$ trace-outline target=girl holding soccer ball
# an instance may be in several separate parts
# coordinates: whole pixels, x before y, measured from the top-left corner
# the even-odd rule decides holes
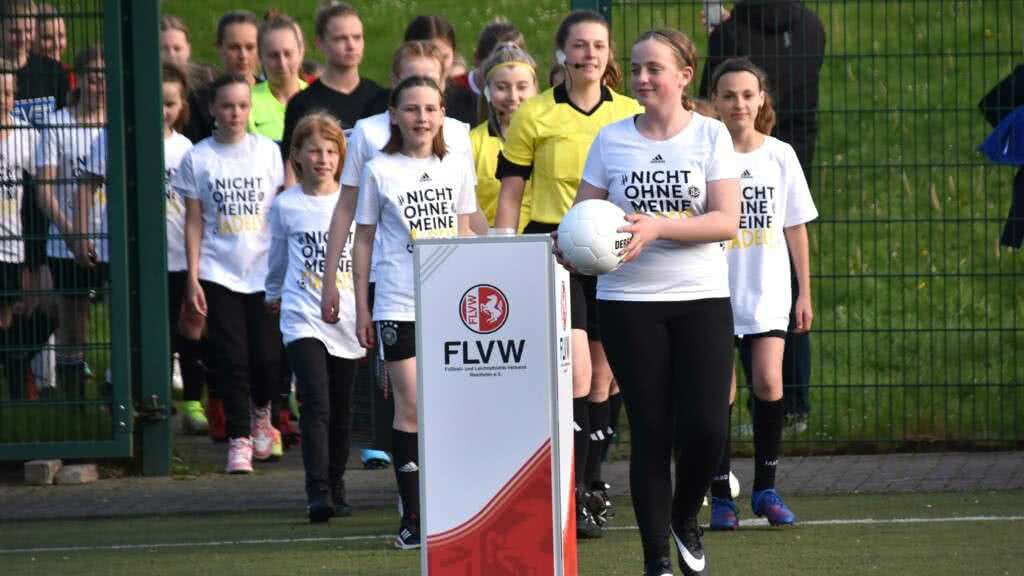
[[[782,378],[785,335],[790,323],[790,259],[797,270],[798,294],[793,319],[795,332],[809,331],[813,319],[806,224],[818,215],[796,154],[790,145],[769,136],[775,119],[764,73],[744,57],[724,61],[712,74],[711,88],[712,102],[731,134],[742,171],[741,190],[741,215],[738,235],[726,244],[736,337],[742,338],[744,365],[753,393],[753,419],[755,472],[751,502],[754,515],[766,517],[772,526],[793,524],[796,519],[774,489],[785,415]],[[727,447],[712,485],[712,530],[732,530],[738,527],[738,514],[728,486],[730,466]],[[734,398],[736,382],[733,374],[730,396]]]
[[[554,232],[576,196],[584,161],[595,136],[601,127],[643,111],[637,102],[613,91],[620,79],[608,23],[600,14],[590,11],[574,11],[561,22],[555,37],[556,61],[565,69],[564,82],[523,103],[513,115],[498,162],[497,173],[501,186],[495,220],[495,228],[517,229],[527,180],[531,182],[533,190],[530,221],[525,227],[525,233],[549,233]],[[589,484],[600,479],[598,467],[589,464],[591,437],[603,437],[609,422],[609,393],[612,377],[600,338],[595,296],[595,277],[574,274],[571,278],[574,446],[578,538],[601,538],[610,503],[599,488],[596,495]],[[594,450],[594,458],[600,458],[599,450]]]
[[[430,77],[411,76],[398,83],[391,92],[389,105],[390,137],[382,152],[364,165],[355,213],[356,229],[353,253],[356,296],[356,329],[360,344],[368,348],[376,345],[389,374],[395,401],[394,459],[402,508],[401,526],[394,545],[402,550],[420,546],[416,376],[415,310],[412,242],[418,238],[471,235],[470,216],[476,212],[474,167],[466,156],[448,151],[442,128],[445,120],[444,98],[438,83]],[[369,274],[374,250],[380,251],[376,258],[376,284],[373,308],[369,305]]]
[[[732,355],[732,312],[729,299],[728,271],[722,243],[735,237],[739,218],[738,186],[740,173],[730,135],[723,123],[696,113],[686,92],[697,65],[696,49],[690,39],[676,30],[647,31],[632,47],[632,87],[645,112],[602,128],[590,149],[575,202],[593,198],[606,199],[624,209],[627,221],[619,231],[632,234],[621,267],[598,278],[597,294],[604,346],[624,397],[632,434],[630,477],[634,508],[641,535],[646,576],[671,576],[669,538],[675,543],[683,575],[707,574],[707,562],[697,515],[725,444]],[[669,466],[674,453],[676,460],[675,494]]]

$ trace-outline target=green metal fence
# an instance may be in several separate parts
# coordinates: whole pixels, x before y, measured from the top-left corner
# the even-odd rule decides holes
[[[1024,267],[1020,252],[1000,246],[999,240],[1010,203],[1015,168],[993,166],[975,150],[991,129],[978,110],[979,99],[1024,60],[1024,6],[1012,0],[947,1],[943,0],[813,0],[802,2],[821,19],[826,38],[817,109],[818,134],[809,176],[821,216],[810,228],[815,321],[811,344],[810,412],[806,430],[790,429],[789,446],[811,450],[879,449],[925,445],[1019,447],[1024,440],[1024,301],[1020,298]],[[704,1],[589,1],[611,17],[620,59],[627,72],[630,44],[642,31],[663,25],[681,29],[697,43],[704,67],[709,50],[709,31],[701,19]],[[801,55],[779,50],[760,59],[788,74],[799,69]],[[746,409],[734,412],[734,438],[751,439]],[[785,22],[774,22],[782,45],[787,42]],[[757,27],[761,22],[732,22],[739,28]],[[740,407],[747,396],[741,387]]]
[[[0,395],[0,459],[129,457],[142,446],[142,469],[148,473],[165,473],[169,462],[166,293],[163,221],[162,168],[158,56],[157,1],[71,0],[47,3],[4,0],[0,22],[5,61],[17,83],[15,107],[0,126],[6,156],[6,199],[21,197],[4,205],[3,240],[24,247],[24,258],[7,258],[0,318],[0,352],[4,385]],[[46,42],[66,31],[67,47],[61,55]],[[12,155],[25,159],[17,171]]]

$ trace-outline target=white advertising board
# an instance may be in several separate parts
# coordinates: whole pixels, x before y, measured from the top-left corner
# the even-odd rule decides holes
[[[572,420],[568,274],[552,258],[550,238],[545,235],[418,241],[415,246],[420,487],[421,493],[422,575],[576,575],[576,558],[572,472]]]

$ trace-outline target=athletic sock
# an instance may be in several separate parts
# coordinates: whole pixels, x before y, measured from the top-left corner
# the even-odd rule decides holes
[[[597,481],[602,480],[601,475],[602,458],[604,447],[608,440],[607,432],[609,416],[609,401],[600,402],[588,402],[590,425],[590,443],[589,452],[594,457],[588,457],[586,465],[585,480],[588,489]]]
[[[622,400],[621,393],[615,393],[609,397],[609,417],[608,426],[614,436],[619,426],[619,418],[622,406]]]
[[[729,409],[728,425],[724,449],[716,472],[712,479],[711,490],[711,496],[724,499],[732,499],[731,492],[731,488],[729,484],[729,476],[731,469],[731,420],[733,404],[730,404]]]
[[[419,495],[418,439],[418,434],[405,432],[393,429],[392,433],[394,454],[393,463],[401,501],[403,519],[418,521],[420,508]]]
[[[589,413],[588,401],[586,397],[573,398],[574,438],[574,474],[576,486],[584,486],[585,490],[589,488],[585,486],[590,436]]]
[[[765,401],[755,397],[754,402],[753,427],[754,437],[755,469],[753,491],[759,491],[775,487],[775,475],[779,457],[785,413],[784,400]]]

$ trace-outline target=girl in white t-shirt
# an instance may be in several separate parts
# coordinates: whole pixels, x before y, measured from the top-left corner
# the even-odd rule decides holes
[[[45,116],[37,159],[40,205],[51,221],[47,247],[48,265],[51,271],[54,287],[61,291],[59,321],[56,333],[58,386],[72,397],[82,397],[88,373],[85,361],[85,346],[87,341],[90,296],[108,284],[109,276],[105,187],[98,181],[95,186],[79,187],[92,148],[105,131],[106,113],[106,83],[102,50],[91,46],[79,53],[74,62],[79,85],[71,97],[74,104]]]
[[[325,522],[332,516],[348,516],[352,511],[346,500],[344,476],[350,445],[351,400],[356,371],[356,360],[366,354],[355,335],[355,302],[351,270],[351,232],[347,233],[346,248],[339,260],[331,267],[326,259],[326,246],[331,214],[340,194],[339,178],[347,144],[340,124],[328,114],[319,112],[306,116],[298,123],[291,140],[290,163],[300,183],[285,190],[276,198],[269,217],[273,239],[270,254],[270,270],[266,284],[266,299],[269,306],[277,308],[281,319],[281,331],[291,365],[294,369],[302,407],[302,446],[306,477],[309,522]],[[327,267],[337,268],[336,280],[342,299],[341,320],[333,325],[320,319],[320,286]]]
[[[186,301],[192,312],[207,316],[208,336],[215,377],[224,404],[229,450],[226,470],[230,473],[251,473],[252,459],[267,460],[281,453],[281,435],[271,424],[269,403],[278,379],[281,347],[278,318],[265,310],[264,293],[271,236],[265,218],[284,177],[279,147],[269,138],[245,132],[250,108],[250,88],[244,76],[226,73],[211,84],[211,112],[217,123],[213,136],[204,139],[186,153],[173,180],[173,187],[186,198],[185,241],[187,264]],[[250,417],[250,394],[255,411]]]
[[[189,112],[187,101],[188,87],[187,74],[175,65],[165,62],[162,66],[162,79],[164,142],[163,146],[165,173],[164,185],[166,221],[169,317],[171,352],[177,354],[183,385],[182,421],[185,432],[200,434],[207,433],[209,426],[201,402],[205,377],[202,362],[202,345],[200,340],[194,340],[182,334],[178,329],[187,278],[187,260],[185,256],[185,210],[184,199],[171,183],[185,154],[193,144],[179,132],[188,122]]]
[[[727,269],[722,243],[737,234],[739,173],[729,132],[720,122],[695,113],[686,92],[698,63],[693,42],[676,30],[656,30],[642,34],[632,48],[632,87],[645,112],[603,127],[589,150],[576,202],[594,198],[608,199],[627,212],[621,231],[633,234],[624,252],[624,265],[598,278],[597,295],[603,343],[630,416],[631,440],[630,480],[647,576],[671,576],[669,535],[676,544],[682,574],[705,574],[708,568],[697,516],[727,437],[728,394],[732,357],[732,322]],[[675,494],[669,468],[673,453],[676,458]]]
[[[751,503],[754,515],[766,517],[771,525],[791,525],[797,520],[775,491],[775,473],[778,466],[785,414],[782,377],[785,336],[790,324],[791,291],[790,268],[791,258],[798,278],[798,295],[794,309],[793,331],[809,331],[813,319],[806,224],[818,216],[800,164],[791,146],[768,135],[775,121],[764,73],[746,58],[728,59],[713,72],[711,86],[712,102],[732,136],[741,169],[741,213],[738,235],[726,244],[736,337],[742,338],[741,349],[748,382],[753,392],[753,419],[755,471]],[[732,530],[738,528],[738,514],[728,486],[730,464],[728,444],[712,485],[712,530]],[[729,404],[735,396],[736,379],[733,373]]]
[[[419,547],[418,438],[417,434],[415,316],[412,251],[414,239],[472,234],[469,217],[476,212],[474,166],[465,155],[449,152],[442,129],[445,117],[442,92],[436,81],[428,77],[412,76],[400,82],[391,92],[389,105],[391,135],[382,152],[364,166],[355,216],[357,223],[353,253],[356,294],[357,334],[362,345],[369,348],[379,340],[379,352],[390,377],[395,405],[393,438],[394,460],[403,514],[401,528],[395,543],[401,550]],[[376,288],[372,312],[368,301],[370,262],[373,256],[377,264]]]

